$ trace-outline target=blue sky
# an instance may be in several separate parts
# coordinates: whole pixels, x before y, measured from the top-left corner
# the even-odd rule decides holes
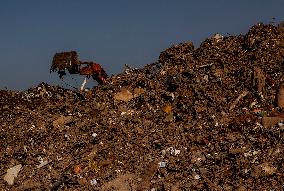
[[[124,64],[139,68],[146,64],[156,61],[161,51],[174,44],[191,41],[197,46],[206,38],[216,33],[237,35],[246,33],[250,27],[258,22],[270,23],[275,18],[276,23],[284,19],[284,0],[201,0],[197,1],[189,0],[145,0],[141,1],[129,0],[51,0],[47,1],[29,0],[1,0],[0,5],[0,89],[24,90],[37,85],[42,81],[53,85],[64,85],[56,73],[50,74],[49,70],[53,55],[57,52],[74,50],[78,51],[81,60],[95,61],[103,66],[110,75],[122,72]],[[68,84],[79,87],[82,81],[81,77],[68,75],[66,79]],[[89,79],[89,87],[94,84]]]

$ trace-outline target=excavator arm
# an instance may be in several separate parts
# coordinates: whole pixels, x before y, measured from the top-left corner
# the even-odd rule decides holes
[[[78,55],[76,51],[72,51],[68,52],[63,52],[57,53],[54,55],[51,67],[50,72],[55,72],[56,70],[58,74],[61,79],[65,75],[67,70],[70,74],[74,74],[85,75],[88,77],[92,76],[92,78],[98,82],[100,84],[105,84],[108,76],[103,68],[98,64],[94,62],[83,62],[79,60]]]

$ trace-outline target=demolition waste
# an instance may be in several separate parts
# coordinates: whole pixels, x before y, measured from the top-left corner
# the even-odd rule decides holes
[[[134,190],[141,191],[146,190],[157,191],[170,190],[174,191],[185,190],[282,190],[284,186],[284,75],[284,25],[260,24],[253,25],[246,35],[224,36],[217,34],[207,39],[196,49],[191,42],[175,45],[162,52],[156,62],[139,69],[127,68],[123,73],[109,77],[105,85],[99,85],[88,91],[82,92],[42,83],[37,86],[22,92],[4,90],[0,90],[0,190],[53,190],[108,190],[117,191]]]

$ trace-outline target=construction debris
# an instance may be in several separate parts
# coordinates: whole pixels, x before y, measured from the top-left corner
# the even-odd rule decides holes
[[[231,36],[216,35],[205,40],[199,47],[195,48],[191,42],[187,42],[172,46],[161,53],[157,61],[140,69],[127,67],[125,72],[109,77],[103,85],[98,85],[88,91],[75,91],[42,83],[23,92],[0,90],[0,162],[0,174],[4,175],[12,164],[22,164],[23,166],[15,181],[0,180],[0,190],[142,190],[283,190],[284,181],[283,177],[284,127],[283,99],[284,67],[284,27],[256,23],[245,35]],[[63,55],[65,60],[70,61],[76,65],[78,61],[75,53]],[[40,164],[37,158],[45,159]],[[46,165],[46,161],[52,161]],[[36,168],[39,164],[41,168]]]

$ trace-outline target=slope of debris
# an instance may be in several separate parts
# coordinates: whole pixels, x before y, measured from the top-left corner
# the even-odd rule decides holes
[[[284,183],[283,173],[284,161],[281,153],[284,152],[284,108],[284,30],[282,25],[277,26],[258,24],[250,29],[246,35],[224,37],[218,34],[206,39],[196,50],[191,42],[184,43],[170,47],[161,53],[158,61],[141,69],[127,68],[123,73],[109,78],[106,85],[100,85],[89,91],[81,92],[48,85],[44,83],[23,92],[0,90],[1,127],[0,132],[0,190],[149,190],[153,191],[166,190],[262,190],[270,189],[282,190]]]

